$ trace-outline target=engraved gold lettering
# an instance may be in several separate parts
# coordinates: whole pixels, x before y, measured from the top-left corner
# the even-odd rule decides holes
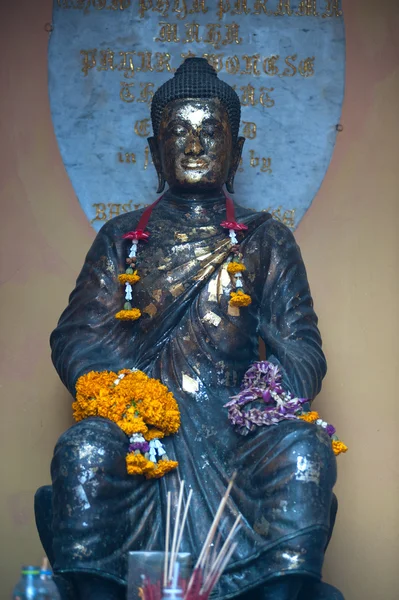
[[[119,216],[120,212],[121,204],[119,203],[108,203],[109,214],[108,219],[112,219],[114,217]]]
[[[275,104],[275,100],[269,96],[269,92],[275,91],[274,90],[274,88],[269,88],[261,87],[260,90],[260,98],[259,100],[261,105],[267,107],[265,108],[270,108],[274,106]]]
[[[135,53],[134,51],[130,52],[125,52],[123,51],[118,53],[121,57],[121,61],[117,69],[124,72],[124,78],[132,78],[134,75],[134,70],[133,56]]]
[[[323,18],[334,17],[341,17],[343,13],[340,7],[340,0],[326,0],[326,6],[325,11],[322,15]]]
[[[146,12],[153,8],[153,4],[152,0],[139,0],[139,14],[142,19],[144,17]]]
[[[130,7],[131,3],[131,0],[112,0],[112,4],[111,8],[114,10],[124,10]]]
[[[242,43],[242,39],[239,35],[239,25],[234,22],[230,24],[226,24],[225,26],[227,30],[225,38],[222,43],[224,44],[222,45],[235,44],[240,44]]]
[[[92,223],[96,221],[106,221],[107,219],[106,211],[106,207],[105,203],[95,203],[91,205],[95,208],[96,212],[95,217],[91,220],[91,224]]]
[[[283,209],[281,206],[273,210],[271,207],[265,209],[265,212],[269,212],[273,218],[281,222],[291,229],[295,229],[295,209]]]
[[[246,85],[248,86],[243,86],[239,88],[243,92],[240,101],[241,99],[241,104],[244,106],[254,106],[258,103],[257,102],[255,98],[255,88],[250,84]]]
[[[185,19],[187,15],[187,11],[186,0],[174,0],[173,12],[177,14],[177,18],[181,20]]]
[[[318,16],[319,14],[317,10],[317,0],[301,0],[301,1],[298,6],[298,11],[295,13],[300,16]]]
[[[221,19],[223,18],[224,14],[228,13],[230,9],[230,0],[218,0],[218,5],[217,14],[220,20]]]
[[[234,5],[234,9],[232,10],[232,14],[236,14],[238,15],[245,14],[249,14],[250,10],[247,5],[247,0],[235,0]]]
[[[125,213],[130,212],[131,210],[131,201],[128,201],[130,202],[121,205],[122,212]]]
[[[298,69],[299,73],[304,77],[310,77],[314,75],[314,63],[315,57],[309,57],[304,60],[300,61]]]
[[[137,71],[144,72],[152,72],[153,68],[151,64],[152,52],[148,51],[140,51],[136,54],[141,58],[141,62],[140,67],[137,68]]]
[[[212,45],[215,49],[219,49],[221,40],[220,24],[209,23],[206,25],[207,29],[207,36],[203,42],[208,43]]]
[[[223,54],[212,54],[204,53],[202,58],[206,58],[209,64],[218,72],[220,72],[223,68]]]
[[[185,24],[186,36],[184,40],[183,39],[184,43],[192,43],[196,42],[199,43],[203,40],[202,39],[199,35],[199,24],[195,22],[191,22],[193,23],[187,23]]]
[[[181,40],[178,36],[177,24],[173,24],[161,21],[159,23],[160,26],[159,37],[155,38],[155,41],[162,42],[178,42]]]
[[[281,76],[292,77],[296,74],[297,70],[296,66],[290,61],[296,61],[297,57],[297,53],[293,55],[289,56],[286,57],[285,61],[286,65],[290,68],[285,68]]]
[[[143,82],[140,83],[141,91],[140,95],[136,102],[149,103],[151,102],[154,94],[153,90],[154,86],[154,83],[148,82],[145,83]]]
[[[144,118],[146,119],[139,120],[135,122],[134,131],[138,136],[143,137],[148,137],[150,134],[149,124],[150,122],[149,118]]]
[[[124,162],[128,164],[135,164],[136,162],[136,157],[134,153],[127,153],[129,152],[125,153],[125,160]]]
[[[236,74],[239,72],[240,68],[240,62],[238,56],[235,55],[235,56],[227,58],[225,66],[226,66],[226,71],[230,74]]]
[[[205,4],[207,0],[193,0],[192,8],[189,11],[190,14],[196,14],[201,12],[205,14],[208,10],[208,9]]]
[[[258,68],[258,62],[260,58],[260,54],[256,54],[251,56],[247,55],[243,55],[243,58],[246,62],[246,69],[242,71],[241,70],[241,74],[246,74],[259,76],[261,74]]]
[[[290,0],[279,0],[278,6],[276,11],[274,13],[275,16],[282,16],[286,15],[290,16],[294,13],[293,12],[290,5]]]
[[[172,69],[169,63],[171,56],[169,53],[163,52],[156,52],[155,55],[156,62],[154,67],[155,71],[160,72],[164,72],[165,70],[172,73]]]
[[[109,49],[105,50],[100,50],[100,65],[96,66],[98,71],[109,70],[113,70],[115,69],[114,62],[114,57],[115,53],[112,50]]]
[[[135,98],[136,97],[132,94],[131,89],[134,85],[134,83],[128,83],[124,81],[119,83],[121,84],[120,92],[120,97],[122,101],[129,103],[133,102]]]
[[[254,14],[261,14],[262,12],[268,15],[272,12],[268,10],[266,5],[267,5],[268,0],[256,0],[254,4]]]
[[[257,126],[255,122],[242,121],[243,127],[243,136],[248,139],[255,139],[257,134]]]
[[[295,209],[290,209],[292,210],[284,210],[283,217],[283,224],[284,224],[290,228],[293,229],[295,228]]]
[[[170,3],[169,0],[157,0],[155,5],[152,9],[152,10],[160,13],[162,17],[166,18],[167,16],[168,18],[168,11],[170,7]]]
[[[82,69],[81,69],[85,76],[89,75],[88,74],[88,71],[96,66],[96,59],[97,49],[93,49],[91,50],[81,50],[80,53],[82,55],[83,59],[83,64]]]
[[[259,166],[259,157],[257,157],[255,156],[255,152],[254,150],[250,150],[249,152],[250,158],[250,167],[255,168]]]
[[[263,69],[266,75],[273,76],[278,74],[279,70],[275,63],[278,59],[280,55],[272,55],[272,56],[265,58],[263,62]]]
[[[261,172],[270,173],[272,173],[271,162],[271,158],[268,158],[262,157],[262,161]]]

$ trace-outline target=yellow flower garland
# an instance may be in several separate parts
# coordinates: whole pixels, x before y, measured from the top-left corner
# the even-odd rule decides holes
[[[80,377],[76,384],[76,399],[72,406],[74,419],[78,421],[90,416],[98,416],[107,418],[116,423],[127,435],[140,434],[148,441],[176,433],[180,426],[180,412],[176,401],[172,393],[158,380],[149,377],[142,371],[121,370],[117,373],[109,371],[100,372],[92,371]],[[144,475],[148,478],[159,478],[179,464],[175,461],[161,460],[157,463],[152,462],[139,453],[128,453],[126,460],[128,473]]]
[[[317,421],[320,417],[318,412],[316,411],[309,411],[311,412],[304,413],[299,417],[300,419],[310,423],[313,423]]]
[[[236,262],[237,261],[232,261],[228,264],[227,269],[228,273],[233,274],[241,272],[246,270],[246,268],[244,264]]]
[[[333,451],[336,456],[342,453],[343,453],[347,452],[348,448],[344,443],[339,440],[333,440],[332,443],[332,447]]]
[[[239,289],[237,292],[231,292],[231,297],[229,303],[230,306],[235,307],[245,307],[251,304],[252,300],[250,296],[246,294]]]
[[[128,273],[118,275],[118,279],[120,283],[124,284],[129,283],[132,285],[136,283],[140,280],[140,276],[137,274],[137,270],[130,274],[126,274]]]
[[[115,314],[115,318],[121,320],[135,320],[139,319],[142,313],[141,313],[140,309],[136,308],[126,310],[122,310]]]

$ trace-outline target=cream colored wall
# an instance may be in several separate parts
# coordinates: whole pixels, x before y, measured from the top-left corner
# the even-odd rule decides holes
[[[318,405],[325,418],[337,425],[341,437],[350,445],[350,452],[339,459],[339,480],[336,490],[341,503],[335,534],[326,558],[325,578],[341,587],[348,600],[397,599],[399,543],[398,401],[394,387],[398,365],[397,273],[398,169],[398,10],[396,0],[348,0],[344,3],[347,32],[347,89],[342,121],[345,130],[339,136],[333,161],[318,196],[296,233],[308,268],[330,368]],[[49,463],[56,437],[71,423],[70,399],[60,383],[50,361],[48,338],[65,303],[94,234],[80,209],[63,166],[54,137],[48,105],[46,73],[47,36],[43,25],[51,19],[51,0],[10,2],[1,12],[1,145],[0,152],[1,218],[1,275],[0,300],[1,390],[0,479],[2,487],[0,510],[1,517],[0,600],[8,599],[21,562],[38,562],[42,554],[33,519],[33,493],[39,485],[49,482]]]

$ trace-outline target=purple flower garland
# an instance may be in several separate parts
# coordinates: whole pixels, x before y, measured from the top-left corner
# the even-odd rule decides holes
[[[260,426],[267,425],[274,425],[283,420],[299,418],[303,411],[303,405],[309,400],[304,398],[293,398],[291,394],[284,391],[281,385],[281,375],[278,367],[267,361],[260,361],[252,364],[244,376],[240,392],[231,399],[224,407],[228,408],[228,417],[230,421],[241,435],[246,435]],[[261,403],[261,407],[243,409],[253,402]]]

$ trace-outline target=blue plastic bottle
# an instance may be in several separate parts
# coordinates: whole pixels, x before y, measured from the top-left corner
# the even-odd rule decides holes
[[[40,570],[40,586],[39,590],[40,596],[40,600],[62,600],[60,595],[57,587],[53,579],[53,572],[49,569],[47,559],[43,564]]]
[[[61,600],[60,594],[56,585],[52,578],[52,573],[49,569],[47,559],[46,559],[41,568],[34,566],[23,566],[21,570],[21,578],[14,589],[12,599],[15,600]]]
[[[36,566],[23,566],[21,570],[21,576],[19,581],[14,589],[12,599],[15,600],[34,600],[43,599],[39,596],[40,582],[40,569]]]

